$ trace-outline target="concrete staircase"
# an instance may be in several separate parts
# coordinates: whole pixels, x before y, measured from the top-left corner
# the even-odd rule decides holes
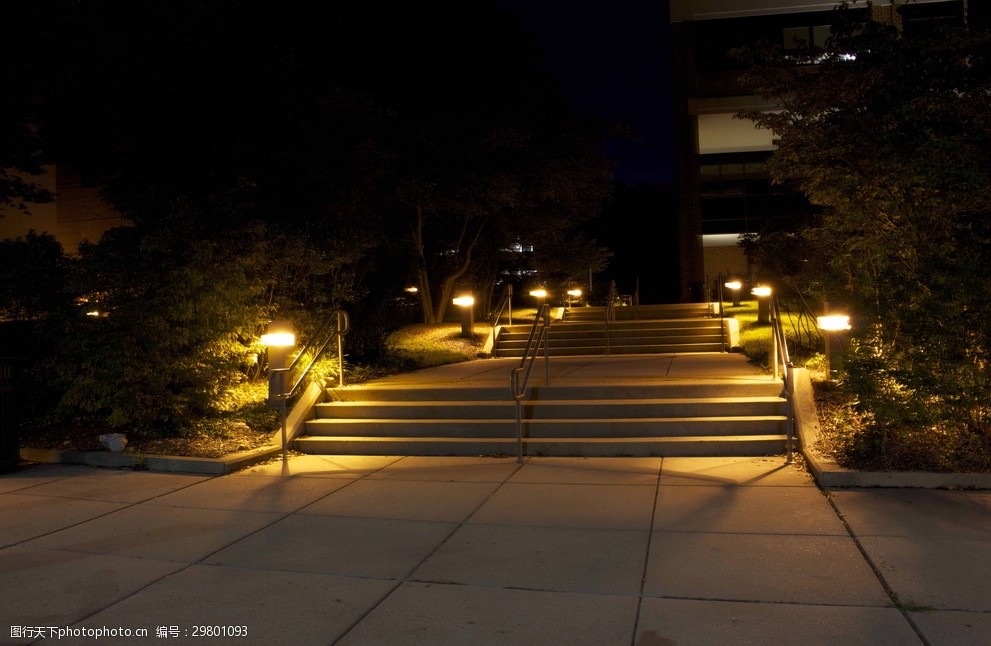
[[[780,397],[781,385],[770,380],[682,379],[666,381],[534,385],[524,409],[524,433],[527,455],[568,456],[743,456],[783,454],[785,450],[789,420],[786,401]],[[316,418],[306,423],[305,435],[295,440],[295,449],[308,453],[376,455],[516,455],[515,405],[509,397],[508,383],[497,385],[374,385],[328,390],[330,401],[316,406]]]
[[[549,329],[549,344],[552,356],[600,355],[609,354],[658,354],[682,352],[720,352],[725,348],[720,318],[711,316],[708,304],[686,304],[682,305],[656,305],[633,307],[619,307],[615,309],[615,322],[606,324],[604,307],[566,308],[562,322],[554,322]],[[520,357],[527,340],[531,325],[503,326],[493,350],[493,355],[499,357]]]

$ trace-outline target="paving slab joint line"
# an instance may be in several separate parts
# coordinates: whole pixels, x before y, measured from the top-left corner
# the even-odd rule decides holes
[[[898,595],[889,584],[880,570],[870,557],[855,532],[842,513],[831,496],[827,495],[827,500],[849,535],[860,553],[878,580],[893,605],[900,613],[924,646],[932,646],[927,638],[911,616],[909,609],[901,602]]]
[[[404,575],[396,580],[396,585],[387,591],[377,602],[373,604],[343,631],[338,639],[333,642],[334,645],[344,638],[361,623],[404,584],[410,582],[420,582],[420,580],[413,578],[413,574],[454,536],[479,509],[484,506],[525,464],[517,464],[515,470],[508,476],[483,500],[455,526],[447,536],[442,540]],[[438,583],[434,581],[423,581],[427,583]]]
[[[655,492],[652,505],[651,518],[651,524],[647,534],[647,540],[642,573],[631,637],[631,646],[636,646],[645,588],[650,563],[650,559],[652,540],[654,533],[653,528],[657,510],[657,504],[660,492],[661,482],[664,466],[664,458],[661,458],[656,475]]]

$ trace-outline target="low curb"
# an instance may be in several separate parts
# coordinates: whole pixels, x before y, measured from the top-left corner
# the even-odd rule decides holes
[[[216,476],[228,474],[269,459],[281,453],[281,445],[268,445],[219,458],[205,458],[127,453],[115,453],[107,451],[74,452],[48,449],[20,448],[20,457],[23,461],[52,464],[74,464],[108,468],[127,468],[169,473],[187,473]]]
[[[810,377],[806,369],[795,369],[794,415],[799,444],[809,469],[819,486],[824,489],[841,488],[914,488],[937,489],[969,489],[982,490],[991,489],[991,474],[971,473],[945,473],[906,471],[858,471],[842,467],[833,460],[814,451],[820,431]]]

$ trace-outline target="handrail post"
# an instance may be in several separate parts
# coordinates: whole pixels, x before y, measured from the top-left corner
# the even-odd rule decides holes
[[[541,313],[544,318],[543,329],[544,360],[545,372],[545,386],[550,384],[549,364],[550,356],[549,336],[550,322],[550,309],[549,305],[545,303],[541,309]]]
[[[343,311],[338,310],[336,313],[336,318],[337,328],[336,332],[337,340],[337,350],[339,362],[339,387],[344,387],[344,371],[343,348],[343,337],[347,330],[343,328],[344,322],[346,315]]]

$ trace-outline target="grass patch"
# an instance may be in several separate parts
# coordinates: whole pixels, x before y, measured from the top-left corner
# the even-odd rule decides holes
[[[461,362],[477,358],[491,334],[491,327],[487,324],[475,324],[471,338],[467,339],[461,337],[461,325],[457,323],[423,324],[408,326],[389,335],[384,342],[384,355],[387,364],[402,370],[413,370]]]
[[[741,349],[751,363],[771,371],[772,337],[772,326],[768,323],[759,323],[757,301],[742,301],[740,306],[727,306],[724,313],[726,317],[736,318],[739,323]],[[819,350],[820,341],[817,335],[812,334],[803,318],[790,312],[783,307],[782,320],[792,365],[808,368],[814,379],[825,378],[825,367],[824,356]]]

